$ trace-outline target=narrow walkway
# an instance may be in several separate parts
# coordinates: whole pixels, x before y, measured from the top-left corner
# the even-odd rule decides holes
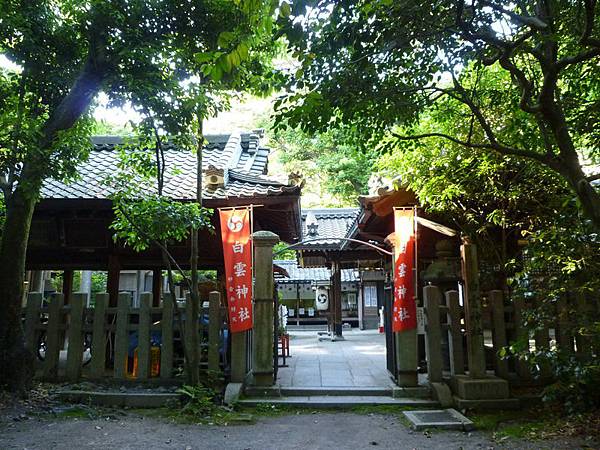
[[[388,374],[386,366],[386,358],[385,337],[376,330],[344,330],[345,341],[332,342],[328,340],[319,341],[317,331],[290,331],[290,352],[292,357],[285,360],[289,367],[280,367],[278,374],[278,383],[283,387],[390,387],[394,385]]]

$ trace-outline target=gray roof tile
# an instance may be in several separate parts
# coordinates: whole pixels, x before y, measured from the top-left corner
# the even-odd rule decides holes
[[[295,260],[276,260],[272,263],[286,270],[289,276],[289,277],[278,278],[276,283],[296,283],[303,282],[308,283],[314,281],[330,281],[331,273],[330,269],[324,267],[308,268],[299,267]],[[354,282],[358,281],[354,275],[354,269],[342,269],[341,274],[342,282]]]
[[[225,186],[213,190],[205,185],[203,195],[205,199],[220,199],[278,195],[289,193],[299,194],[299,189],[268,178],[266,175],[269,149],[258,147],[259,135],[247,133],[233,133],[229,135],[220,135],[206,136],[208,142],[203,152],[203,170],[210,165],[228,170],[228,179]],[[78,166],[78,179],[67,183],[55,180],[47,179],[42,186],[41,195],[42,199],[105,199],[115,192],[115,188],[106,184],[106,177],[117,172],[118,154],[115,148],[124,141],[120,137],[103,136],[93,138],[93,148],[87,160]],[[165,176],[164,194],[172,198],[184,200],[195,198],[197,168],[196,163],[196,155],[191,152],[180,150],[168,143],[165,147],[165,157],[167,169]],[[173,173],[173,169],[178,169],[178,173]]]
[[[346,237],[347,232],[359,214],[359,208],[329,208],[325,209],[302,209],[302,240],[307,241],[315,239],[319,240],[306,243],[296,248],[300,249],[331,249],[338,248],[342,242],[340,239]],[[317,225],[317,234],[313,235],[309,234],[307,227],[307,217],[315,217]]]

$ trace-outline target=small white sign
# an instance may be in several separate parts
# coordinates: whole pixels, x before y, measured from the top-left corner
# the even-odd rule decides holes
[[[288,317],[293,317],[295,314],[295,309],[291,308],[288,308]]]
[[[305,308],[299,308],[299,315],[304,315],[305,313]]]
[[[315,312],[314,308],[310,307],[312,308],[308,308],[308,316],[310,317],[314,317],[315,313]]]

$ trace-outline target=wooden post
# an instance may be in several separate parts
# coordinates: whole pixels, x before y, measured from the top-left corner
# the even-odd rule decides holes
[[[56,293],[51,295],[48,310],[49,315],[46,333],[46,350],[43,371],[43,376],[45,379],[52,380],[56,379],[58,375],[58,365],[61,346],[62,343],[60,326],[62,322],[63,293]]]
[[[208,341],[208,371],[219,371],[219,357],[220,335],[221,322],[220,305],[220,293],[217,291],[213,291],[209,293],[209,318]]]
[[[549,331],[548,327],[544,326],[542,327],[537,327],[534,333],[534,337],[536,349],[536,353],[542,350],[547,352],[550,346],[550,342]],[[552,375],[551,367],[549,365],[548,361],[541,360],[543,361],[539,364],[540,375],[542,379],[549,379]],[[538,309],[542,306],[543,302],[539,299],[537,299],[535,304]]]
[[[161,299],[162,295],[162,269],[153,269],[152,282],[153,306],[156,307],[160,306]],[[172,292],[173,296],[176,294]]]
[[[253,339],[252,360],[253,366],[252,370],[254,383],[258,386],[271,386],[274,382],[274,348],[273,292],[274,288],[273,269],[273,246],[280,240],[277,235],[268,231],[256,231],[252,236],[254,247],[254,272],[255,276],[254,299],[254,318]]]
[[[462,275],[464,282],[464,296],[465,318],[467,341],[467,347],[469,374],[470,378],[483,378],[486,374],[485,356],[483,332],[481,313],[481,301],[479,281],[479,275],[476,245],[465,240],[461,246],[461,257]]]
[[[119,289],[120,269],[120,265],[119,260],[117,255],[112,254],[109,255],[108,264],[107,287],[107,291],[109,295],[109,306],[114,307],[118,305]]]
[[[162,308],[161,333],[161,365],[160,374],[161,378],[166,379],[172,378],[173,364],[173,325],[175,293],[169,293],[164,295]]]
[[[425,338],[427,354],[427,366],[429,383],[442,382],[443,377],[442,368],[441,330],[440,317],[440,305],[442,296],[438,286],[426,286],[423,291],[426,321],[426,331]]]
[[[567,297],[562,296],[558,299],[557,306],[557,315],[556,338],[558,349],[565,354],[572,354],[574,350],[573,347],[573,335],[571,331],[571,325],[569,307]]]
[[[145,292],[140,295],[140,307],[139,312],[138,335],[137,362],[138,369],[137,374],[138,379],[144,380],[150,377],[150,337],[151,315],[150,310],[152,302],[152,293]]]
[[[508,365],[508,361],[500,357],[499,353],[501,349],[507,346],[507,342],[505,316],[503,292],[499,290],[494,290],[489,293],[490,304],[492,311],[492,333],[495,362],[495,371],[496,375],[507,380],[509,374]]]
[[[106,309],[108,304],[109,298],[108,293],[98,293],[95,297],[92,342],[92,356],[90,364],[90,374],[93,379],[101,379],[105,374],[106,348],[106,340],[107,334],[105,328]]]
[[[127,379],[127,374],[128,350],[129,346],[129,319],[131,300],[130,294],[126,293],[119,293],[118,300],[115,340],[114,363],[114,376],[118,379]]]
[[[514,320],[515,339],[526,339],[527,345],[527,351],[529,351],[529,335],[528,331],[524,325],[524,301],[518,297],[513,300]],[[515,369],[520,379],[527,381],[531,379],[531,372],[527,362],[519,358],[515,360]]]
[[[448,291],[445,293],[446,299],[446,304],[448,308],[449,336],[450,367],[452,375],[460,375],[464,374],[464,354],[461,319],[462,317],[459,301],[459,291]]]
[[[73,288],[73,284],[74,270],[63,270],[63,278],[62,291],[65,305],[70,304],[72,293]]]
[[[333,317],[333,329],[334,339],[339,340],[343,337],[342,316],[342,301],[341,270],[339,260],[332,261],[331,276],[332,283]]]
[[[191,367],[191,370],[198,372],[199,368],[199,357],[200,343],[199,336],[198,315],[194,314],[194,308],[192,299],[190,293],[186,294],[184,334],[186,349],[189,359],[188,363]],[[197,375],[191,379],[198,379]]]
[[[590,358],[592,353],[591,342],[590,338],[581,334],[582,333],[577,333],[575,337],[577,350],[577,354],[586,359]],[[584,295],[578,292],[575,296],[577,315],[578,319],[580,320],[586,317],[589,317],[590,309],[591,309],[588,304]]]
[[[71,299],[70,319],[68,331],[68,349],[67,356],[66,377],[71,382],[77,382],[81,376],[82,360],[84,347],[83,318],[84,308],[87,301],[87,293],[74,293]]]
[[[36,355],[38,349],[36,347],[37,343],[36,338],[39,334],[37,329],[40,321],[40,309],[42,304],[43,294],[40,292],[33,292],[28,294],[28,298],[26,307],[25,330],[25,347]]]

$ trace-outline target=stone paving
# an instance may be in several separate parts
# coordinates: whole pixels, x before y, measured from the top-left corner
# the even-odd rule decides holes
[[[289,367],[279,368],[278,377],[278,383],[283,387],[392,387],[393,383],[388,374],[386,367],[386,359],[385,336],[376,330],[362,330],[353,329],[343,331],[345,340],[333,342],[326,340],[319,341],[317,331],[290,331],[290,353],[292,357],[285,360]]]

